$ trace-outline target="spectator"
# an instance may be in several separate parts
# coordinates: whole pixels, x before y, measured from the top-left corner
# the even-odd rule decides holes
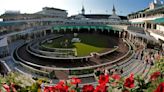
[[[99,76],[101,73],[100,68],[97,68],[96,72],[95,73],[96,76]]]
[[[106,68],[105,71],[105,75],[109,75],[109,72]]]
[[[121,74],[123,74],[123,67],[120,71]]]
[[[41,85],[40,85],[42,92],[44,92],[44,83],[43,81]]]
[[[143,50],[141,53],[141,61],[144,55]]]

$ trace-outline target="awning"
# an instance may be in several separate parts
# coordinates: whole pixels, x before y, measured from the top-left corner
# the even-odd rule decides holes
[[[0,26],[12,26],[24,24],[26,22],[0,22]]]
[[[144,24],[144,22],[132,22],[132,24]]]
[[[151,22],[156,23],[164,23],[164,18],[157,18],[159,19],[151,20]]]

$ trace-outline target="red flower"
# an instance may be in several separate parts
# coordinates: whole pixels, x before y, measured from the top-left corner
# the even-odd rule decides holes
[[[49,91],[47,92],[54,92],[54,90],[55,90],[53,86],[52,86],[48,87],[48,89]]]
[[[77,84],[81,83],[81,80],[78,78],[74,77],[72,78],[71,79],[71,84]]]
[[[99,79],[98,83],[99,81],[99,84],[103,84],[104,86],[108,81],[109,83],[109,75],[100,75]]]
[[[113,74],[111,77],[115,80],[120,80],[121,76],[118,74]]]
[[[107,92],[107,86],[101,84],[99,85],[95,88],[94,92]]]
[[[64,85],[65,84],[64,80],[60,80],[57,85]]]
[[[44,91],[45,92],[49,92],[49,87],[45,86]]]
[[[127,78],[124,83],[124,86],[129,88],[133,88],[134,86],[134,74],[131,74],[130,77]]]
[[[64,81],[60,81],[59,83],[54,86],[45,87],[44,90],[44,92],[68,92],[68,86],[65,85]]]
[[[54,85],[54,89],[59,91],[60,92],[68,92],[68,86],[64,84],[64,81],[60,81],[55,87]]]
[[[3,84],[3,88],[5,88],[6,92],[10,92],[10,88],[7,84]]]
[[[159,84],[157,88],[154,92],[164,92],[164,82],[163,82]]]
[[[94,91],[94,87],[91,85],[84,85],[82,89],[83,89],[83,92],[93,92]]]
[[[161,74],[158,70],[157,72],[155,72],[151,75],[150,79],[153,80],[157,79],[160,75]]]
[[[77,92],[74,90],[70,90],[70,92]]]
[[[15,86],[12,82],[11,86],[12,92],[17,92],[14,86]]]

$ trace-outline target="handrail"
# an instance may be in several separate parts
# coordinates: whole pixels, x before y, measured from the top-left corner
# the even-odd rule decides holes
[[[100,67],[108,65],[116,62],[124,58],[125,57],[131,52],[130,47],[130,46],[126,40],[123,40],[127,43],[125,44],[128,44],[129,49],[127,53],[123,56],[111,62],[104,63],[99,65],[89,66],[83,67],[69,68],[59,68],[44,66],[40,65],[29,62],[24,60],[18,56],[18,53],[17,53],[16,54],[16,55],[20,60],[26,64],[29,64],[33,66],[42,68],[46,69],[55,70],[75,70],[88,69]],[[16,52],[19,50],[18,49],[17,47]]]
[[[11,70],[9,66],[7,65],[5,61],[1,60],[0,59],[0,63],[3,64],[3,65],[7,71],[8,72],[12,71]]]
[[[79,59],[90,58],[94,56],[90,56],[78,57],[72,57],[74,56],[70,57],[60,57],[62,58],[58,57],[48,56],[45,54],[55,54],[51,52],[48,52],[50,53],[43,51],[39,51],[35,49],[31,49],[30,51],[27,45],[26,49],[29,53],[35,56],[44,58],[53,59]],[[114,49],[104,53],[99,54],[99,56],[100,56],[111,53],[117,50],[118,48],[118,47],[117,45]],[[61,54],[63,54],[62,52]],[[34,52],[35,52],[35,53],[34,54]],[[41,54],[38,54],[39,53]],[[59,52],[59,54],[60,54],[60,53]],[[44,55],[43,56],[43,54],[44,54]]]
[[[62,57],[48,56],[45,54],[50,54],[48,55],[52,54],[55,55],[55,52],[50,52],[37,50],[33,48],[32,49],[32,45],[36,42],[35,41],[31,42],[31,43],[27,45],[26,49],[28,52],[29,53],[35,56],[44,58],[53,59],[77,59],[90,58],[94,56],[90,56],[78,57],[72,57],[74,56],[70,57]],[[100,52],[99,56],[103,56],[103,55],[111,53],[117,50],[118,49],[118,45],[117,47],[116,45],[114,49],[107,52],[101,53]],[[44,40],[40,43],[43,43],[48,40],[57,38],[62,36],[61,34],[60,36],[49,38],[45,40]],[[65,53],[59,53],[56,55],[61,55]]]

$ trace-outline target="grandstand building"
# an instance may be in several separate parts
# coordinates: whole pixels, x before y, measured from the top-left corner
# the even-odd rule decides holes
[[[151,66],[139,61],[139,54],[145,50],[146,45],[150,42],[156,42],[153,38],[146,34],[145,30],[151,34],[162,35],[155,31],[163,32],[163,12],[164,8],[162,3],[157,0],[151,4],[151,9],[148,8],[142,11],[131,14],[128,15],[128,19],[126,16],[121,16],[117,15],[115,6],[113,4],[112,14],[86,14],[84,6],[82,8],[80,14],[74,15],[67,17],[67,12],[66,10],[49,7],[45,7],[40,11],[36,13],[30,14],[22,14],[19,12],[7,12],[0,16],[4,20],[0,24],[0,54],[1,58],[6,58],[8,55],[12,57],[4,62],[11,67],[10,68],[23,74],[32,76],[33,77],[44,77],[52,79],[55,79],[55,83],[60,80],[67,79],[71,78],[76,75],[83,80],[82,84],[89,83],[96,84],[95,71],[99,68],[104,68],[109,70],[126,67],[124,71],[125,72],[120,75],[124,77],[127,76],[132,72],[139,75],[143,73],[142,77],[147,79],[147,73],[151,67]],[[86,40],[87,43],[84,44],[88,45],[83,49],[89,50],[87,47],[96,47],[103,48],[101,52],[95,51],[91,51],[86,55],[78,56],[77,49],[72,48],[68,48],[68,44],[72,44],[72,37],[78,42],[82,42]],[[53,48],[49,48],[43,44],[52,44],[52,42],[57,42],[60,46],[64,46],[66,48],[61,48],[57,47]],[[99,45],[104,41],[105,44],[104,46]],[[94,38],[86,38],[89,37],[95,35]],[[81,33],[83,38],[80,39],[80,35]],[[79,37],[75,36],[76,32]],[[69,42],[69,38],[71,39],[71,43]],[[104,38],[102,41],[103,36],[108,38]],[[90,39],[94,42],[89,42]],[[142,60],[142,56],[140,59]],[[158,49],[161,50],[161,48]]]
[[[45,7],[40,11],[33,14],[23,14],[19,12],[9,11],[11,12],[6,12],[0,16],[3,20],[4,21],[0,22],[0,35],[8,34],[14,32],[18,32],[26,30],[29,32],[31,31],[29,30],[33,30],[47,28],[51,28],[52,26],[63,25],[100,25],[120,25],[118,24],[124,25],[128,25],[129,23],[126,16],[119,16],[116,14],[116,10],[114,6],[113,7],[113,13],[112,15],[104,14],[85,14],[85,10],[83,6],[82,11],[83,12],[75,16],[67,17],[67,13],[68,14],[66,10],[49,7]],[[24,32],[23,35],[25,34]]]
[[[158,0],[155,0],[148,5],[150,6],[146,8],[136,12],[129,14],[128,17],[129,21],[133,24],[132,25],[137,27],[144,28],[151,36],[155,37],[158,41],[163,42],[164,40],[164,5],[162,1]]]

